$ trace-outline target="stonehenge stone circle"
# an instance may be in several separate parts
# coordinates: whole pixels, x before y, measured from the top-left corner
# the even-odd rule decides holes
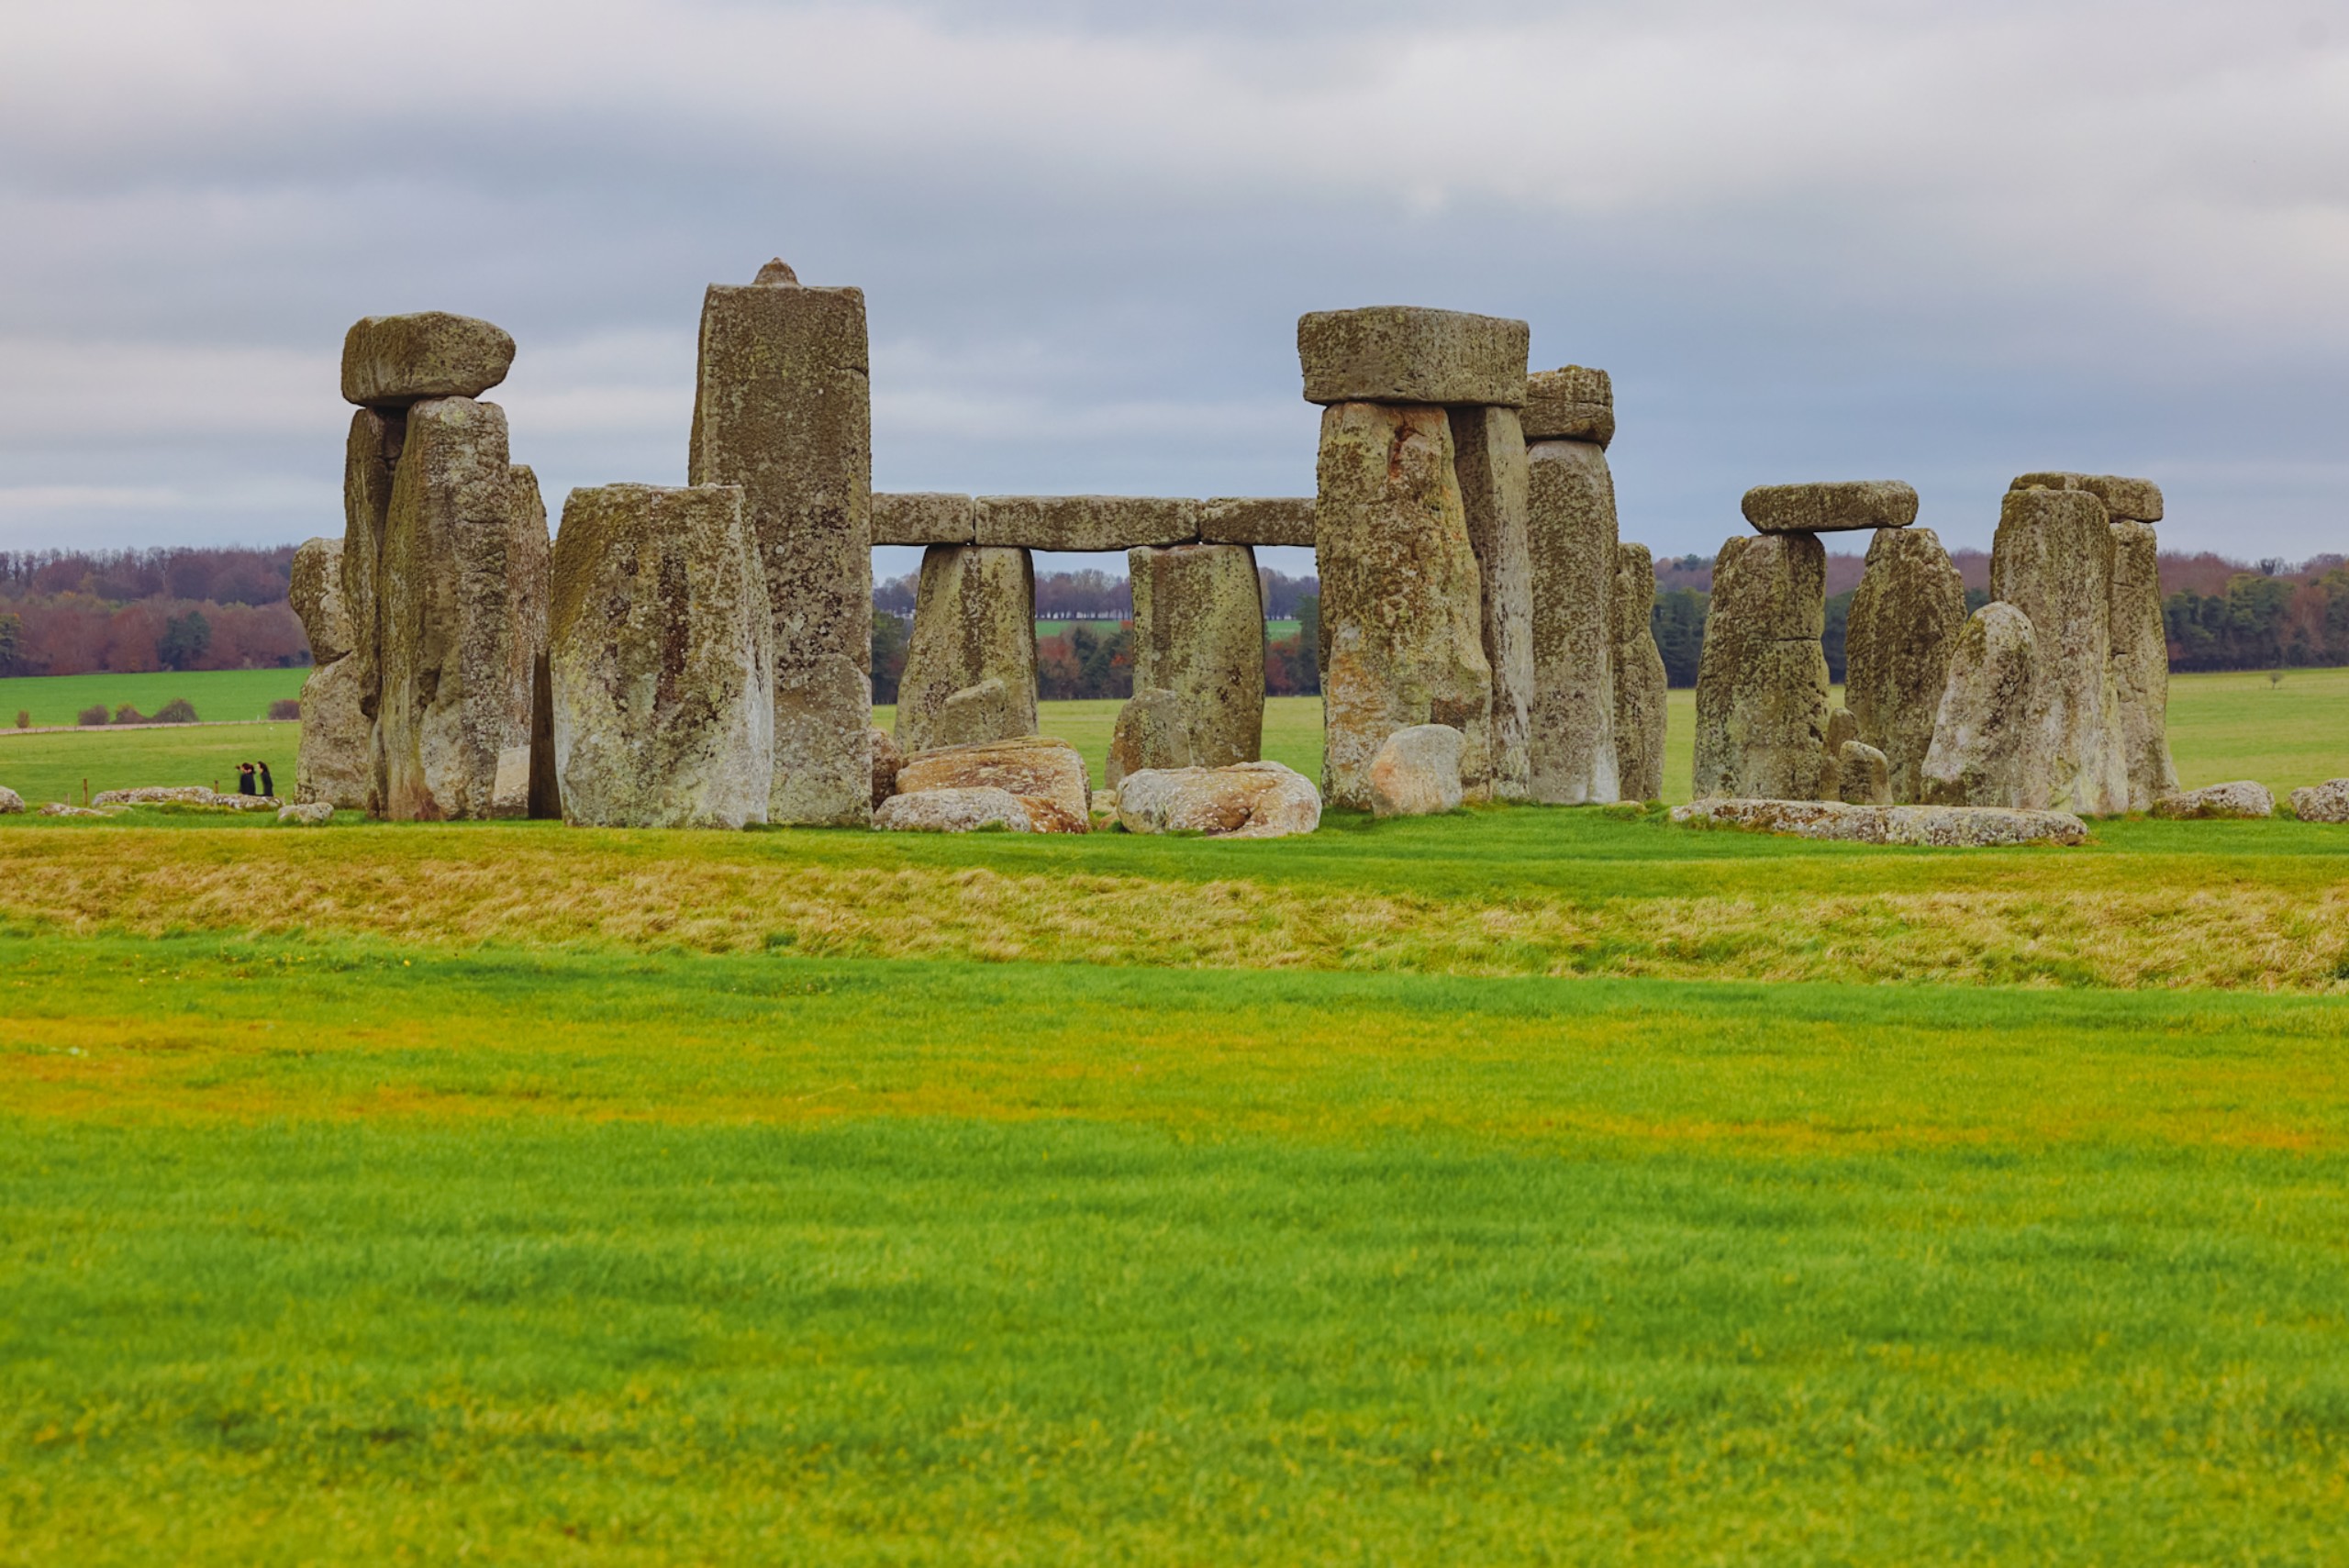
[[[1189,768],[1197,765],[1190,749],[1190,731],[1180,695],[1170,688],[1143,686],[1119,708],[1105,765],[1105,781],[1114,790],[1127,774],[1139,772]]]
[[[380,410],[395,410],[425,399],[447,397],[474,398],[504,381],[517,350],[512,336],[484,320],[439,311],[362,318],[347,332],[341,361],[341,395],[351,404]]]
[[[1920,500],[1913,487],[1897,480],[1812,483],[1755,487],[1745,493],[1741,506],[1745,520],[1763,534],[1830,532],[1906,528],[1915,521]]]
[[[1455,463],[1471,546],[1480,572],[1482,645],[1492,673],[1491,745],[1492,795],[1502,799],[1524,799],[1530,785],[1529,723],[1533,686],[1533,595],[1529,535],[1528,459],[1517,411],[1507,407],[1470,406],[1449,409]]]
[[[1312,833],[1319,826],[1321,800],[1311,781],[1281,763],[1259,761],[1223,767],[1141,771],[1128,775],[1117,795],[1117,821],[1126,831],[1143,834],[1190,833],[1219,839],[1262,839]]]
[[[572,491],[553,552],[550,664],[554,747],[565,819],[582,825],[734,828],[768,820],[772,791],[774,699],[771,609],[740,486],[720,484],[681,489],[621,484]]]
[[[1966,618],[1964,582],[1932,529],[1878,529],[1870,544],[1862,578],[1851,604],[1847,627],[1845,700],[1857,724],[1857,739],[1880,751],[1887,763],[1892,801],[1904,804],[1921,800],[1920,779],[1955,647]]]
[[[1409,406],[1477,405],[1519,407],[1527,402],[1527,367],[1530,330],[1525,321],[1401,306],[1308,313],[1299,319],[1297,339],[1307,402],[1330,406],[1366,402]]]
[[[1920,772],[1919,795],[1921,802],[1950,806],[2006,806],[2021,795],[2025,757],[2040,658],[2034,630],[2029,617],[2013,605],[1993,601],[1966,618],[1953,651],[1947,682],[1935,715],[1933,737]]]
[[[1544,439],[1529,446],[1529,553],[1531,565],[1533,693],[1529,708],[1529,799],[1546,804],[1574,805],[1614,802],[1621,797],[1614,724],[1612,592],[1617,571],[1619,537],[1613,485],[1604,450],[1593,440]]]
[[[940,545],[926,549],[919,574],[915,612],[896,707],[896,732],[899,747],[911,753],[942,745],[1035,734],[1037,700],[1032,558],[1025,549]],[[955,729],[968,729],[983,714],[998,733],[948,736],[950,702],[964,691],[975,693],[954,715]],[[996,697],[979,690],[988,681],[996,682]]]
[[[2166,737],[2168,661],[2158,567],[2158,546],[2154,528],[2140,519],[2120,519],[2110,524],[2114,550],[2109,612],[2118,735],[2129,810],[2143,810],[2177,789],[2177,776]]]
[[[373,725],[361,705],[360,661],[352,655],[357,639],[344,593],[344,541],[321,538],[307,540],[295,552],[288,600],[302,621],[315,663],[302,688],[295,796],[298,800],[363,810],[368,805],[373,779]]]
[[[1262,587],[1252,546],[1193,544],[1133,550],[1128,555],[1133,607],[1133,679],[1136,692],[1161,688],[1175,694],[1185,737],[1182,751],[1190,765],[1217,767],[1260,758],[1264,690],[1264,620]]]
[[[906,756],[896,778],[897,797],[944,789],[997,788],[1019,798],[1027,808],[1035,831],[1085,833],[1089,826],[1087,778],[1085,763],[1074,747],[1063,740],[1032,736],[921,751]]]
[[[2153,523],[2161,521],[2164,515],[2164,496],[2159,487],[2150,480],[2122,476],[2050,472],[2021,474],[2011,482],[2010,490],[2043,489],[2085,491],[2099,497],[2112,519]]]
[[[768,819],[780,824],[863,825],[870,819],[871,440],[867,334],[862,289],[803,287],[788,266],[776,260],[750,286],[710,284],[704,302],[688,484],[740,485],[757,544],[773,619],[774,767]]]
[[[1448,726],[1429,723],[1397,730],[1382,744],[1369,769],[1374,814],[1380,817],[1442,814],[1458,808],[1463,801],[1460,773],[1463,747],[1461,732]]]
[[[1604,449],[1610,444],[1616,427],[1609,373],[1599,369],[1569,365],[1553,371],[1532,373],[1527,378],[1527,397],[1521,414],[1522,434],[1527,441],[1559,439],[1589,441]]]
[[[1694,780],[1695,795],[1789,800],[1819,799],[1827,768],[1829,673],[1820,640],[1824,624],[1825,551],[1818,538],[1806,532],[1732,537],[1718,555],[1697,688]]]
[[[873,827],[888,831],[966,832],[993,828],[1023,833],[1037,831],[1030,809],[1031,803],[997,787],[943,787],[888,798],[874,812]]]
[[[2294,816],[2303,821],[2324,823],[2349,823],[2349,778],[2338,778],[2320,784],[2295,789],[2291,792],[2290,800]]]
[[[1759,799],[1701,799],[1671,811],[1675,823],[1699,823],[1822,840],[1928,847],[1997,847],[2045,843],[2075,846],[2087,840],[2087,827],[2077,817],[2063,812],[2014,810],[2009,808],[1909,805],[1854,805],[1841,802]]]
[[[2010,491],[2003,500],[1991,561],[1991,597],[2012,606],[2030,620],[2036,647],[2036,672],[2016,799],[1987,803],[2068,809],[2086,816],[2125,811],[2129,794],[2111,653],[2110,606],[2113,581],[2114,542],[2104,506],[2091,492],[2035,489]]]
[[[1617,565],[1609,600],[1612,649],[1613,734],[1619,798],[1638,801],[1654,800],[1662,796],[1668,675],[1652,630],[1654,577],[1652,554],[1644,544],[1626,543],[1617,547]]]
[[[2274,813],[2273,795],[2266,786],[2254,781],[2234,781],[2169,795],[2153,803],[2151,816],[2172,819],[2247,819],[2270,817]]]

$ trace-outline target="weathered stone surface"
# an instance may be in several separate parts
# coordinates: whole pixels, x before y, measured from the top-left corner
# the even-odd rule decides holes
[[[2012,605],[2030,619],[2036,643],[2036,676],[2017,798],[1987,804],[2069,809],[2087,816],[2125,811],[2130,795],[2111,652],[2110,609],[2114,564],[2114,541],[2103,505],[2089,492],[2026,489],[2006,495],[1991,556],[1991,596]]]
[[[362,408],[355,411],[347,439],[344,493],[346,527],[341,562],[344,608],[351,628],[351,651],[362,708],[372,725],[378,711],[381,691],[382,600],[379,588],[395,472],[405,440],[406,416],[404,409],[383,413]],[[379,750],[370,759],[373,795],[380,798],[382,785]]]
[[[710,285],[705,300],[689,473],[691,484],[739,484],[760,550],[773,622],[774,765],[768,819],[778,824],[862,825],[869,820],[871,764],[865,740],[870,722],[871,491],[869,363],[863,295],[858,288],[801,288],[786,266],[772,262],[751,286]]]
[[[1389,736],[1374,759],[1369,773],[1374,814],[1380,817],[1440,814],[1460,807],[1463,797],[1458,775],[1464,741],[1459,731],[1447,726],[1431,724],[1406,728]]]
[[[295,799],[305,803],[324,803],[331,807],[367,810],[373,791],[374,776],[372,722],[361,707],[360,662],[353,656],[312,669],[300,692],[301,715],[295,775]]]
[[[1483,651],[1481,587],[1454,467],[1449,421],[1443,409],[1347,401],[1324,409],[1318,462],[1317,556],[1321,591],[1319,647],[1325,714],[1324,796],[1333,805],[1356,810],[1372,807],[1368,771],[1378,749],[1395,730],[1425,722],[1449,725],[1464,733],[1462,783],[1471,799],[1490,794],[1492,672]]]
[[[271,795],[220,792],[203,785],[143,786],[99,792],[89,799],[93,807],[136,806],[148,806],[241,812],[277,808],[282,802]]]
[[[1593,441],[1541,441],[1529,448],[1529,552],[1531,569],[1533,691],[1529,706],[1529,799],[1550,804],[1607,803],[1620,799],[1614,724],[1612,596],[1619,545],[1614,488],[1603,450]]]
[[[1746,520],[1760,532],[1769,534],[1828,532],[1905,528],[1915,522],[1920,500],[1911,485],[1895,481],[1815,483],[1756,487],[1746,492],[1741,506]]]
[[[1603,449],[1610,444],[1616,428],[1610,377],[1605,370],[1569,365],[1554,371],[1533,373],[1527,379],[1527,398],[1522,413],[1523,436],[1528,442],[1555,439],[1592,441]]]
[[[967,736],[970,740],[1031,735],[1037,729],[1033,562],[1028,550],[972,546],[932,546],[924,554],[896,711],[896,734],[901,747],[910,752],[966,740],[947,740],[948,705],[957,695],[994,679],[1005,695],[991,721],[1001,726],[1001,734]],[[957,717],[956,728],[967,728],[967,698]]]
[[[1056,738],[1030,737],[919,751],[907,756],[896,775],[898,797],[940,789],[998,788],[1030,802],[1044,801],[1063,821],[1035,824],[1040,830],[1085,832],[1087,817],[1087,777],[1085,763],[1074,746]]]
[[[877,727],[871,727],[868,740],[872,759],[872,804],[876,809],[896,792],[896,777],[904,757],[891,733]]]
[[[1023,733],[1013,715],[1011,695],[1000,678],[990,676],[950,695],[940,708],[931,744],[939,747],[982,743]]]
[[[1964,582],[1932,529],[1912,528],[1878,530],[1870,545],[1862,579],[1852,601],[1847,626],[1845,699],[1857,723],[1857,738],[1880,750],[1887,761],[1893,801],[1906,804],[1921,799],[1920,773],[1931,744],[1953,654],[1966,618]]]
[[[1800,800],[1820,798],[1828,770],[1829,679],[1823,647],[1825,564],[1823,546],[1809,534],[1779,534],[1730,539],[1717,558],[1697,690],[1694,792],[1698,796]]]
[[[2158,569],[2158,546],[2154,528],[2140,520],[2120,520],[2110,525],[2115,551],[2109,606],[2118,737],[2130,810],[2147,810],[2154,801],[2177,790],[2177,777],[2166,737],[2167,646]]]
[[[2274,796],[2266,786],[2254,781],[2233,781],[2165,795],[2152,804],[2151,816],[2172,819],[2264,818],[2274,815]]]
[[[1530,329],[1524,321],[1419,307],[1378,306],[1308,314],[1298,320],[1298,343],[1307,401],[1328,406],[1361,402],[1408,405],[1488,405],[1515,407],[1525,404]]]
[[[2019,475],[2010,485],[2011,490],[2040,488],[2057,490],[2081,490],[2096,495],[2105,506],[2111,519],[2154,523],[2163,520],[2165,498],[2159,487],[2150,480],[2121,476],[2049,472]]]
[[[1131,773],[1189,768],[1197,765],[1190,749],[1190,731],[1179,695],[1166,688],[1142,687],[1119,710],[1105,766],[1105,780],[1113,788]]]
[[[2292,790],[2290,800],[2294,816],[2301,821],[2326,823],[2349,823],[2349,777],[2328,781],[2320,784]]]
[[[506,416],[497,406],[452,397],[418,402],[408,410],[405,444],[395,475],[379,572],[381,689],[376,717],[380,795],[372,809],[394,820],[462,819],[521,813],[524,798],[498,795],[500,768],[518,749],[526,757],[530,729],[530,674],[543,613],[527,601],[534,569],[528,530],[533,505],[519,497],[507,458]],[[542,557],[545,532],[540,523],[535,550]]]
[[[1651,801],[1662,796],[1668,675],[1652,631],[1654,576],[1651,553],[1645,545],[1629,543],[1618,545],[1616,575],[1610,588],[1609,611],[1612,660],[1613,731],[1619,795],[1622,800]]]
[[[1091,830],[1097,833],[1119,829],[1119,792],[1115,787],[1091,791],[1088,805]]]
[[[976,540],[976,506],[970,495],[939,493],[875,493],[872,498],[872,542],[875,545],[969,544]]]
[[[473,398],[503,382],[517,350],[512,336],[484,320],[435,311],[361,318],[347,332],[341,364],[342,396],[351,403],[376,408],[398,408],[424,399],[451,397]]]
[[[506,566],[508,611],[515,624],[502,648],[507,664],[499,676],[504,688],[523,690],[529,717],[520,734],[500,751],[491,814],[498,817],[560,817],[559,795],[540,803],[545,810],[533,810],[534,766],[542,752],[550,783],[552,773],[551,725],[542,730],[539,712],[538,669],[548,652],[551,584],[551,544],[542,496],[533,469],[518,463],[509,470],[510,539]]]
[[[1491,732],[1492,795],[1502,799],[1525,799],[1530,786],[1530,713],[1534,684],[1532,641],[1533,595],[1529,528],[1529,464],[1517,411],[1504,407],[1464,406],[1449,409],[1458,477],[1470,540],[1478,565],[1482,596],[1482,645],[1493,673]]]
[[[738,828],[768,819],[773,766],[772,619],[741,489],[731,485],[677,489],[626,484],[572,491],[554,548],[550,664],[555,753],[566,820],[600,826]]]
[[[2087,827],[2077,817],[2060,812],[1968,806],[1854,805],[1838,802],[1713,798],[1674,808],[1671,820],[1683,824],[1705,824],[1817,839],[1920,847],[1998,847],[2029,844],[2075,845],[2087,841]]]
[[[17,792],[5,786],[0,786],[0,815],[23,814],[26,809],[25,802]]]
[[[314,537],[296,549],[291,566],[287,600],[303,625],[314,665],[326,665],[351,653],[355,643],[343,590],[343,540]]]
[[[2011,605],[1992,602],[1965,620],[1954,648],[1943,694],[1936,710],[1932,739],[1919,771],[1918,794],[1924,802],[1953,806],[2002,806],[2020,797],[2038,658],[2036,635],[2028,617]]]
[[[79,806],[61,802],[50,802],[39,808],[37,815],[47,817],[110,818],[120,814],[118,810]]]
[[[1134,614],[1134,681],[1136,689],[1163,688],[1176,693],[1186,737],[1187,765],[1216,766],[1259,759],[1264,690],[1264,619],[1261,584],[1252,546],[1198,544],[1134,550],[1128,554]]]
[[[1858,740],[1843,740],[1835,750],[1837,793],[1835,798],[1851,805],[1892,805],[1888,762],[1883,751]]]
[[[1314,504],[1311,498],[1273,498],[1223,497],[1199,502],[1197,518],[1201,542],[1312,548],[1314,541]]]
[[[1199,538],[1198,503],[1192,499],[1094,495],[1039,496],[990,495],[976,498],[975,540],[984,546],[1093,552],[1192,542]]]
[[[991,828],[1021,833],[1035,831],[1028,802],[999,788],[983,787],[948,787],[889,797],[874,812],[872,826],[878,829],[895,831],[967,832]]]
[[[1844,743],[1860,740],[1856,717],[1848,707],[1840,705],[1831,706],[1826,734],[1826,745],[1831,752],[1837,752]]]
[[[1319,824],[1320,796],[1310,781],[1281,763],[1259,761],[1214,769],[1147,770],[1128,774],[1117,794],[1118,824],[1132,833],[1195,833],[1212,838],[1257,839],[1312,833]]]
[[[336,807],[326,801],[284,806],[277,812],[277,820],[281,823],[297,826],[324,826],[331,822]]]

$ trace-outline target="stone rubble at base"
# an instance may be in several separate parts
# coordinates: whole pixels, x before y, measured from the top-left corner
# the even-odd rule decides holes
[[[2290,802],[2293,814],[2299,820],[2323,823],[2349,823],[2349,778],[2337,778],[2320,784],[2295,789],[2291,792]]]
[[[2154,817],[2182,820],[2267,818],[2274,815],[2275,804],[2271,792],[2264,785],[2254,781],[2232,781],[2165,795],[2153,803],[2150,813]]]
[[[1997,847],[2031,844],[2075,845],[2087,841],[2087,826],[2075,815],[2052,811],[2025,811],[1997,807],[1861,805],[1825,801],[1710,798],[1673,808],[1669,819],[1681,825],[1709,825],[1824,840],[1923,847]]]

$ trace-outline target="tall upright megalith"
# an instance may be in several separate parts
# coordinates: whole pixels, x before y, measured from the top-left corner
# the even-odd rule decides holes
[[[2115,547],[2105,505],[2088,490],[2032,488],[2012,490],[2005,496],[1991,554],[1991,595],[2019,610],[2031,624],[2036,651],[2036,675],[2019,766],[2020,797],[2004,803],[2026,809],[2056,808],[2091,816],[2126,810],[2129,786],[2112,659],[2110,617]]]
[[[342,584],[343,540],[319,538],[306,541],[295,553],[287,598],[304,625],[314,665],[302,688],[295,799],[301,804],[324,803],[339,808],[365,809],[373,777],[372,722],[361,707],[354,631]]]
[[[871,488],[869,361],[863,295],[855,287],[805,287],[780,260],[767,263],[751,285],[710,284],[705,300],[688,478],[691,485],[738,484],[744,490],[749,523],[758,541],[773,622],[774,763],[769,819],[779,824],[866,824],[871,818],[870,706]]]
[[[929,546],[924,554],[897,705],[895,738],[905,752],[1029,736],[1038,732],[1033,565],[1030,551],[1022,548],[943,544]]]
[[[2039,673],[2039,651],[2032,622],[2013,606],[1994,601],[1982,606],[1965,620],[1954,647],[1943,693],[1936,707],[1932,740],[1919,770],[1919,803],[1938,805],[2010,807],[2026,795],[2025,773],[2033,694]]]
[[[1457,473],[1471,544],[1480,573],[1483,648],[1492,673],[1492,794],[1498,799],[1522,799],[1528,795],[1530,772],[1529,728],[1534,681],[1532,573],[1529,537],[1528,457],[1518,409],[1504,406],[1467,406],[1449,409]]]
[[[2114,563],[2110,606],[2111,653],[2120,740],[2126,780],[2128,810],[2147,811],[2154,801],[2178,791],[2178,778],[2166,738],[2167,650],[2158,570],[2158,541],[2149,521],[2119,517],[2110,524],[2114,544]]]
[[[1963,580],[1932,529],[1912,528],[1878,529],[1871,541],[1861,581],[1852,599],[1847,628],[1845,703],[1856,721],[1858,740],[1884,753],[1891,800],[1904,805],[1920,801],[1920,770],[1932,740],[1935,718],[1947,682],[1950,662],[1967,615]]]
[[[1529,376],[1524,424],[1529,446],[1529,532],[1532,590],[1533,690],[1529,719],[1529,798],[1551,804],[1605,803],[1622,797],[1617,741],[1612,594],[1619,563],[1616,497],[1606,454],[1615,426],[1610,378],[1604,370],[1569,366]]]
[[[1620,797],[1639,802],[1662,798],[1668,675],[1653,632],[1654,574],[1652,555],[1646,545],[1623,542],[1617,547],[1617,568],[1609,596],[1612,652],[1613,738]]]
[[[1818,538],[1793,533],[1731,537],[1717,556],[1696,695],[1695,795],[1804,800],[1819,798],[1825,770],[1830,712],[1828,671],[1823,651],[1825,551]]]
[[[1137,694],[1163,688],[1175,694],[1187,765],[1217,767],[1260,760],[1264,688],[1264,624],[1261,585],[1252,547],[1230,543],[1132,549],[1128,554],[1134,615],[1134,687]]]

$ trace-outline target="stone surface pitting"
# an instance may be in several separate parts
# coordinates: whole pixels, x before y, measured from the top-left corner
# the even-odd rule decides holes
[[[934,545],[925,551],[896,708],[896,733],[900,747],[910,752],[941,745],[1033,734],[1037,726],[1033,559],[1026,550]],[[967,727],[985,714],[1001,728],[997,735],[967,734]],[[1002,696],[989,704],[981,687],[993,680]]]
[[[2275,807],[2272,793],[2263,784],[2254,781],[2232,781],[2169,795],[2153,802],[2150,814],[2156,817],[2174,819],[2248,819],[2273,817]]]
[[[2126,783],[2128,810],[2146,810],[2156,800],[2177,790],[2178,780],[2166,736],[2168,660],[2155,531],[2148,523],[2128,519],[2112,521],[2113,565],[2109,607],[2117,735]]]
[[[1765,534],[1799,534],[1905,528],[1914,523],[1920,502],[1915,489],[1902,481],[1879,481],[1830,482],[1760,486],[1746,491],[1742,502],[1742,516],[1756,530]]]
[[[976,540],[976,508],[973,496],[948,493],[875,493],[872,499],[872,544],[876,545],[970,544]]]
[[[1605,370],[1569,365],[1557,370],[1533,373],[1527,378],[1527,397],[1521,415],[1524,438],[1528,442],[1553,439],[1586,440],[1604,448],[1610,444],[1616,428],[1610,378]]]
[[[1619,796],[1624,800],[1644,801],[1661,798],[1665,737],[1668,674],[1653,634],[1654,576],[1651,552],[1643,544],[1620,543],[1617,550],[1617,567],[1609,601],[1612,654],[1613,730]]]
[[[1375,306],[1358,309],[1309,313],[1298,320],[1297,339],[1307,401],[1326,406],[1357,402],[1410,405],[1488,405],[1516,407],[1526,403],[1529,327],[1520,320],[1411,306]]]
[[[2110,634],[2115,543],[2103,504],[2089,492],[2025,488],[2004,496],[1991,556],[1991,597],[2011,605],[2029,618],[2036,645],[2036,673],[2015,798],[1981,803],[2068,809],[2088,816],[2125,811],[2130,795]]]
[[[511,335],[485,321],[442,311],[363,317],[348,330],[342,353],[341,391],[346,402],[379,409],[396,409],[427,398],[455,397],[474,398],[505,380],[517,349]]]
[[[2349,823],[2349,778],[2337,778],[2320,784],[2294,789],[2290,798],[2293,815],[2302,821],[2326,823]]]
[[[1199,536],[1198,502],[1190,498],[1092,495],[988,495],[976,497],[975,541],[984,546],[1077,552],[1098,552],[1144,546],[1164,546],[1196,541]]]
[[[1406,728],[1389,736],[1374,759],[1369,773],[1374,814],[1379,817],[1435,815],[1457,809],[1464,800],[1459,775],[1464,739],[1459,731],[1447,726],[1431,724]]]
[[[1932,529],[1912,528],[1877,531],[1871,543],[1860,584],[1853,595],[1847,626],[1845,700],[1857,724],[1857,737],[1884,753],[1893,801],[1909,804],[1921,799],[1921,773],[1953,657],[1967,615],[1963,580]]]
[[[1216,497],[1200,502],[1197,512],[1201,542],[1311,548],[1314,543],[1314,503],[1311,497]]]
[[[1534,689],[1532,571],[1529,528],[1529,462],[1516,409],[1472,406],[1449,409],[1455,464],[1471,544],[1479,567],[1483,647],[1492,673],[1491,793],[1497,799],[1523,799],[1528,795],[1530,775],[1530,713]]]
[[[1036,831],[1028,802],[998,787],[943,787],[910,795],[897,795],[883,802],[874,814],[873,828],[887,831],[967,832],[993,829],[1023,833]]]
[[[1259,839],[1309,834],[1319,827],[1321,798],[1310,781],[1282,763],[1255,762],[1212,769],[1145,770],[1128,774],[1116,794],[1117,821],[1126,831],[1144,834],[1186,833],[1212,838]]]
[[[2164,518],[2164,497],[2159,486],[2150,480],[2125,476],[2043,472],[2020,475],[2011,482],[2010,490],[2039,488],[2057,490],[2081,490],[2096,495],[2105,506],[2111,519],[2157,523]]]
[[[1553,440],[1528,447],[1528,536],[1532,602],[1531,647],[1533,686],[1528,707],[1528,799],[1547,804],[1611,803],[1621,797],[1615,735],[1613,586],[1618,567],[1619,531],[1612,476],[1604,452],[1595,442]]]
[[[1137,692],[1156,687],[1175,693],[1185,734],[1182,764],[1214,767],[1259,759],[1264,692],[1264,624],[1262,587],[1252,546],[1197,544],[1133,550],[1128,557],[1133,606],[1133,679]]]
[[[1712,798],[1673,808],[1670,819],[1680,824],[1703,824],[1816,839],[1914,847],[2001,847],[2035,844],[2076,845],[2087,840],[2086,824],[2069,813],[1991,807],[1859,805],[1828,801]]]
[[[1821,795],[1828,768],[1829,673],[1820,639],[1824,622],[1825,550],[1813,534],[1791,533],[1731,537],[1718,555],[1696,695],[1694,793],[1699,797],[1816,799]]]
[[[1992,602],[1965,619],[1953,650],[1947,680],[1935,713],[1932,739],[1919,770],[1918,795],[1923,802],[1956,806],[2002,806],[2021,796],[2031,708],[2038,667],[2038,645],[2030,619],[2011,605]]]

